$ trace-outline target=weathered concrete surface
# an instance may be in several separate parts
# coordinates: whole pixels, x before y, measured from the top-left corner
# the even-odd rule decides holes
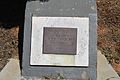
[[[120,80],[120,78],[113,68],[112,67],[108,62],[104,55],[103,56],[99,50],[98,52],[97,61],[98,59],[97,64],[98,62],[97,67],[97,80]],[[10,59],[10,61],[8,63],[0,73],[0,80],[22,80],[20,79],[25,80],[27,80],[25,78],[21,77],[21,73],[19,64],[19,60],[14,59]],[[34,78],[28,78],[31,80],[40,80],[42,79]]]
[[[20,71],[19,60],[14,59],[10,59],[10,60],[0,73],[0,80],[20,80],[20,75],[21,77],[20,73],[22,73]]]
[[[113,68],[112,67],[107,60],[104,55],[103,56],[99,50],[98,52],[97,56],[98,54],[97,59],[97,80],[120,80],[120,78]]]
[[[96,2],[95,0],[68,0],[49,0],[48,2],[42,3],[40,1],[36,1],[37,0],[33,1],[28,1],[26,4],[25,14],[24,31],[23,49],[22,66],[22,75],[27,76],[36,76],[41,77],[44,75],[51,75],[51,74],[55,75],[59,73],[61,73],[65,75],[67,79],[81,79],[81,75],[84,71],[89,74],[89,75],[92,80],[96,80],[96,69],[97,61],[96,63],[97,55],[97,44],[96,46],[97,40],[97,17]],[[81,17],[79,18],[89,17],[89,38],[90,36],[89,43],[89,67],[85,67],[83,66],[78,68],[72,67],[57,67],[55,66],[54,68],[50,66],[51,67],[35,66],[30,66],[29,61],[30,63],[31,49],[31,39],[32,23],[31,23],[33,19],[32,18],[35,17]],[[60,27],[64,25],[59,25]],[[73,25],[68,25],[71,26]],[[83,46],[82,44],[81,46]],[[57,26],[57,23],[56,24]],[[40,38],[40,35],[39,36]]]

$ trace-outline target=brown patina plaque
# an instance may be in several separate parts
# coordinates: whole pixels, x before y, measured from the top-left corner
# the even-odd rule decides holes
[[[76,55],[77,40],[77,28],[64,28],[50,27],[44,27],[43,40],[43,54],[59,54],[72,55]]]

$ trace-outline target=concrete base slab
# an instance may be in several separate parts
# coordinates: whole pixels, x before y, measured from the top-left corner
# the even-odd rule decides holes
[[[0,80],[20,80],[21,76],[21,73],[19,64],[19,60],[14,59],[10,59],[10,60],[0,73]]]
[[[96,80],[96,66],[97,64],[96,64],[97,62],[96,58],[97,58],[97,46],[96,43],[97,43],[97,10],[96,10],[96,1],[95,0],[90,0],[89,2],[88,0],[75,0],[73,1],[73,0],[70,0],[68,1],[68,0],[50,0],[48,2],[42,3],[43,2],[37,1],[35,0],[35,1],[27,1],[27,3],[26,3],[26,9],[25,9],[25,23],[24,23],[24,40],[23,40],[22,74],[23,76],[38,76],[38,77],[41,77],[45,75],[55,75],[59,73],[61,73],[64,74],[66,78],[70,80],[71,79],[75,80],[75,79],[82,80],[81,78],[83,77],[81,77],[82,73],[84,72],[88,74],[92,80]],[[35,50],[36,52],[33,51],[34,53],[31,55],[31,50],[32,49],[31,46],[33,46],[31,43],[34,43],[32,42],[33,40],[30,39],[34,36],[32,36],[32,33],[31,33],[33,29],[33,27],[32,27],[33,25],[32,22],[35,21],[36,24],[36,21],[35,20],[37,20],[38,21],[38,24],[37,24],[40,27],[40,25],[39,25],[41,23],[41,24],[45,24],[44,27],[50,27],[50,26],[53,26],[56,27],[66,27],[67,28],[71,26],[71,29],[73,27],[75,28],[75,26],[80,26],[80,25],[83,26],[81,28],[84,27],[83,29],[85,29],[85,26],[84,25],[86,25],[85,23],[84,25],[81,25],[81,24],[83,24],[84,21],[82,20],[82,21],[80,21],[78,23],[80,23],[80,25],[78,25],[76,24],[76,21],[78,21],[78,20],[73,21],[74,19],[70,19],[70,24],[68,19],[66,20],[64,19],[64,22],[62,17],[64,17],[64,18],[67,17],[75,18],[75,17],[78,17],[78,18],[86,18],[86,17],[89,18],[89,50],[88,50],[89,56],[88,56],[89,58],[86,59],[86,58],[84,58],[84,56],[87,57],[86,55],[88,55],[87,53],[86,55],[83,54],[82,53],[79,59],[80,59],[80,63],[82,62],[83,63],[82,66],[77,66],[77,69],[76,66],[71,66],[71,67],[65,66],[64,64],[63,66],[56,66],[60,63],[58,62],[58,57],[57,60],[55,58],[56,62],[54,63],[51,61],[53,64],[55,64],[55,66],[47,65],[42,65],[40,64],[38,65],[38,63],[37,63],[37,65],[36,65],[36,62],[40,62],[40,60],[39,59],[42,59],[43,57],[42,58],[39,58],[40,52],[39,50],[40,50],[40,47],[37,48],[37,47],[33,47],[34,49],[37,49]],[[53,19],[51,20],[49,19],[49,20],[47,20],[47,21],[45,19],[42,19],[42,20],[39,19],[39,20],[37,20],[38,19],[38,17],[47,17],[55,18],[55,17],[62,18],[62,20],[61,19],[57,19],[57,22],[56,19]],[[36,59],[34,61],[36,61],[36,62],[34,62],[34,64],[31,64],[31,63],[33,60],[31,60],[31,57],[35,54],[36,54],[36,52],[38,53],[37,58],[34,57],[32,59]],[[83,44],[84,41],[83,38],[82,38],[83,36],[80,36],[79,38],[82,38],[81,40],[83,40],[83,41],[80,41],[80,43],[82,43],[82,45],[81,46],[84,46],[86,43]],[[35,40],[36,41],[36,45],[39,45],[40,43],[38,41]],[[83,53],[85,52],[83,50],[84,48],[80,49],[80,51],[83,51]],[[42,36],[41,37],[39,33],[37,37],[40,37],[41,38]],[[88,63],[85,63],[89,61],[89,66],[87,66],[88,65]],[[33,20],[33,18],[35,18],[36,17],[37,19]],[[46,24],[45,23],[43,23],[43,21],[46,21]],[[94,10],[91,7],[94,7]],[[35,31],[35,35],[37,35]],[[78,48],[81,48],[78,46]],[[49,60],[51,58],[50,56]],[[37,31],[40,29],[36,30]],[[84,67],[83,64],[85,65]],[[34,27],[36,27],[35,25]],[[82,31],[79,31],[82,32]],[[32,38],[35,39],[35,38]],[[39,39],[36,39],[39,40]],[[54,57],[51,57],[54,58]],[[86,49],[85,49],[87,51]]]
[[[98,54],[97,59],[97,80],[120,80],[120,78],[113,68],[112,67],[107,60],[104,55],[103,56],[99,50],[98,52],[97,56]]]
[[[107,60],[104,55],[102,55],[100,51],[98,51],[97,62],[98,63],[97,66],[97,80],[120,80],[120,78],[113,68],[112,67]],[[10,60],[0,73],[0,80],[28,80],[26,78],[22,77],[21,78],[21,73],[19,64],[19,60],[14,59],[10,59]],[[32,77],[30,78],[28,79],[30,80],[43,80],[40,78]]]

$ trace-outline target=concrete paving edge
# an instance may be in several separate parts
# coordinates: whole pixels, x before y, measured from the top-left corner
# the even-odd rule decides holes
[[[120,77],[118,75],[109,63],[103,54],[102,55],[100,51],[98,51],[97,56],[98,54],[97,59],[97,80],[120,80]],[[19,60],[14,59],[10,59],[8,63],[7,64],[0,73],[0,80],[27,80],[25,78],[21,77],[21,73],[19,64]],[[36,79],[38,78],[34,79],[34,80],[42,80],[40,79]],[[33,80],[33,79],[29,79],[32,80]]]
[[[120,77],[118,75],[109,63],[108,61],[102,53],[101,55],[101,53],[98,49],[97,56],[97,80],[120,80]]]
[[[20,80],[21,76],[20,68],[19,64],[19,60],[14,59],[10,59],[8,63],[7,64],[0,73],[0,80]]]

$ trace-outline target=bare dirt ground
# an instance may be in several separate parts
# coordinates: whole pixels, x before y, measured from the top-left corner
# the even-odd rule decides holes
[[[120,1],[118,0],[97,0],[98,14],[98,50],[99,48],[106,57],[112,65],[114,68],[118,73],[120,76]]]
[[[97,0],[98,17],[98,49],[102,51],[102,52],[106,57],[112,65],[113,67],[118,73],[120,76],[120,1],[118,0]],[[6,23],[4,20],[4,23],[0,20],[1,21],[0,26],[0,69],[1,71],[11,57],[13,58],[17,58],[21,57],[19,52],[20,52],[19,45],[21,44],[20,39],[21,35],[22,37],[22,32],[20,27],[24,27],[20,25],[19,24],[15,26],[8,24],[8,20]],[[6,20],[8,19],[6,18],[5,18]],[[16,21],[15,22],[16,24]]]
[[[0,28],[0,70],[5,66],[8,61],[8,59],[13,58],[18,58],[18,34],[19,28],[17,27],[15,28],[8,29]]]

